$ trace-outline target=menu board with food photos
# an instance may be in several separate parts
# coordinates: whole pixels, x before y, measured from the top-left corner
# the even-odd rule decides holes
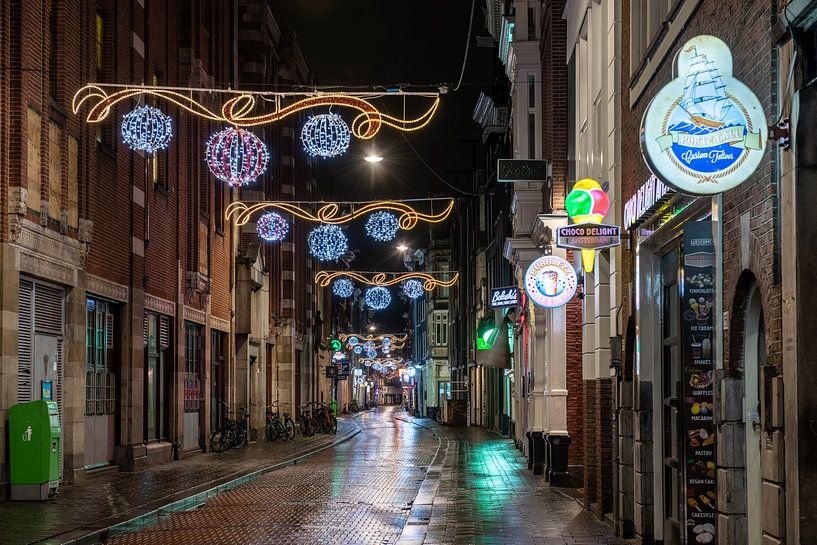
[[[716,501],[715,430],[713,420],[714,307],[715,301],[715,256],[710,221],[687,222],[684,227],[683,245],[684,257],[682,297],[682,331],[681,338],[684,367],[683,380],[683,411],[685,454],[686,517],[685,522],[686,543],[690,545],[716,543]]]

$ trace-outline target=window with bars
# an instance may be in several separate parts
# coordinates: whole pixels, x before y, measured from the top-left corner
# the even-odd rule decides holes
[[[109,415],[115,413],[116,386],[115,364],[115,304],[90,297],[86,299],[86,415]]]
[[[197,412],[200,408],[200,393],[201,389],[200,384],[201,350],[201,327],[195,324],[185,323],[185,371],[184,394],[184,402],[185,412]]]

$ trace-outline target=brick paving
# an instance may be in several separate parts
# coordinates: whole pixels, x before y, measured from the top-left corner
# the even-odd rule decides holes
[[[278,470],[212,498],[198,508],[170,515],[141,531],[116,535],[109,542],[115,545],[178,544],[293,544],[356,545],[371,544],[426,545],[449,544],[625,545],[613,537],[611,529],[584,510],[569,496],[548,486],[540,477],[534,477],[509,440],[476,428],[449,428],[409,417],[396,408],[381,408],[356,420],[362,430],[356,437],[296,464]]]
[[[310,438],[300,436],[289,442],[261,443],[242,449],[228,451],[222,454],[201,454],[134,473],[110,473],[93,476],[78,485],[63,487],[55,499],[45,502],[0,502],[0,545],[22,545],[46,540],[50,543],[59,543],[82,536],[158,509],[165,505],[245,475],[265,470],[309,452],[345,439],[360,429],[349,419],[340,418],[337,435],[317,434]]]

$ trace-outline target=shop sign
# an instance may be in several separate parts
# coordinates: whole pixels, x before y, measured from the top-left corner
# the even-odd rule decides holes
[[[536,259],[529,267],[525,275],[525,284],[526,292],[535,305],[547,308],[556,308],[564,305],[574,296],[577,285],[577,276],[571,264],[558,256],[548,255]]]
[[[497,288],[492,289],[491,296],[491,307],[494,308],[513,307],[518,305],[518,289],[514,285],[509,287]]]
[[[325,367],[325,374],[326,378],[333,378],[337,377],[338,373],[338,367],[335,365],[330,365]]]
[[[630,198],[624,205],[624,229],[628,230],[639,224],[650,216],[667,198],[675,193],[673,190],[654,175],[651,175],[647,181]]]
[[[682,526],[687,536],[687,543],[717,543],[716,533],[717,517],[716,503],[715,442],[713,383],[715,278],[714,253],[711,222],[687,222],[684,227],[683,242],[684,261],[681,333],[683,372],[682,396],[684,456],[685,502],[686,523]]]
[[[757,168],[761,162],[768,135],[767,120],[759,100],[747,86],[733,77],[733,61],[731,51],[723,41],[713,36],[701,35],[689,40],[676,55],[674,67],[675,79],[662,88],[649,104],[641,122],[641,144],[643,156],[653,173],[680,192],[691,195],[709,195],[722,193],[743,183]]]
[[[520,182],[546,182],[550,176],[550,162],[545,160],[502,159],[498,159],[497,172],[497,181],[501,183]]]
[[[617,226],[604,224],[586,223],[559,227],[557,230],[557,246],[562,248],[577,249],[590,249],[595,250],[612,247],[620,245],[620,228]]]

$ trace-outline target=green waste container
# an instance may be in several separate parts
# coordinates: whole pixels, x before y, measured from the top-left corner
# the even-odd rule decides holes
[[[56,494],[59,484],[59,471],[61,440],[61,432],[57,402],[40,400],[13,405],[9,411],[9,429],[11,484],[11,500],[45,500]]]

